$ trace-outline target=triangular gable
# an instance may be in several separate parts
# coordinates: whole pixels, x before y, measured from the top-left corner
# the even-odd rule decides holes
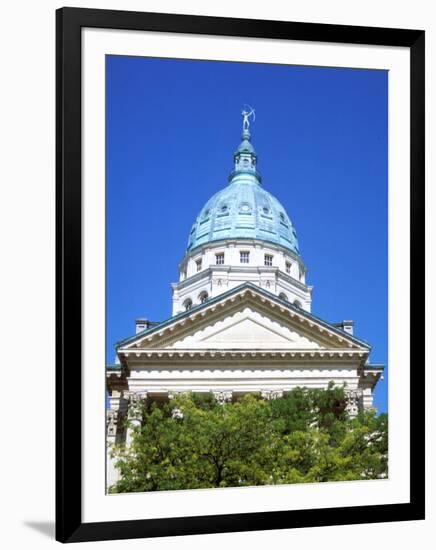
[[[172,342],[168,347],[176,349],[263,349],[319,349],[323,347],[314,339],[303,335],[299,332],[261,312],[250,304],[245,307],[237,308],[230,313],[222,312],[223,316],[205,325],[197,330],[193,330],[187,335]]]
[[[171,318],[167,321],[118,344],[117,351],[142,348],[157,349],[246,349],[318,349],[362,349],[369,352],[370,346],[307,312],[279,299],[275,296],[253,285],[246,283],[188,311]]]

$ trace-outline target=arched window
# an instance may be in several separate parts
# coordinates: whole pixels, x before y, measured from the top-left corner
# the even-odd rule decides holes
[[[192,300],[189,298],[184,301],[183,306],[186,311],[190,310],[192,307]]]
[[[205,303],[208,299],[208,293],[205,291],[204,291],[200,293],[199,297],[199,301],[201,304]]]
[[[300,308],[302,307],[302,304],[297,300],[295,300],[293,304],[297,307]]]
[[[280,293],[279,296],[279,298],[285,301],[288,301],[288,298],[286,294],[284,293]]]

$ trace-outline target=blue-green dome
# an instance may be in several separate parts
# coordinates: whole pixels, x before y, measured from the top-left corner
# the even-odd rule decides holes
[[[227,239],[255,239],[280,245],[298,255],[299,251],[298,242],[295,230],[289,217],[280,202],[262,187],[260,175],[256,167],[257,155],[250,141],[250,135],[248,131],[244,130],[241,143],[234,155],[235,163],[235,169],[230,175],[230,182],[227,187],[215,194],[203,207],[193,225],[190,233],[187,250],[189,251],[207,243]]]

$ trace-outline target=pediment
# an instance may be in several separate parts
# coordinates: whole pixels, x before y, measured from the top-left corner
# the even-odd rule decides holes
[[[291,305],[284,304],[275,297],[259,290],[243,287],[225,295],[220,296],[188,312],[174,317],[149,331],[122,342],[118,350],[146,349],[203,350],[235,350],[240,349],[263,350],[267,349],[282,350],[361,350],[368,352],[370,348],[366,344],[326,323],[306,312]]]
[[[272,349],[318,349],[322,347],[318,342],[305,336],[288,326],[284,325],[251,307],[245,307],[201,328],[170,344],[169,347],[175,349]]]

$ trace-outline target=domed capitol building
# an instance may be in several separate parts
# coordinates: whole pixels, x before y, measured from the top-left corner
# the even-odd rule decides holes
[[[219,403],[232,402],[247,393],[255,392],[265,399],[277,399],[296,387],[327,388],[330,382],[345,387],[348,399],[348,410],[351,416],[373,406],[373,391],[384,370],[382,365],[369,364],[370,345],[353,335],[353,321],[329,323],[312,314],[312,287],[306,283],[306,267],[301,256],[296,231],[283,205],[265,189],[257,165],[257,154],[251,140],[250,121],[252,111],[243,111],[242,140],[234,153],[234,168],[229,176],[227,186],[209,199],[193,223],[184,257],[179,265],[179,281],[172,284],[172,317],[160,323],[153,323],[145,319],[136,319],[136,333],[116,344],[116,363],[107,367],[108,408],[107,413],[107,443],[130,443],[131,432],[122,420],[128,417],[132,426],[141,423],[138,404],[144,400],[167,401],[180,392],[212,393]],[[115,481],[116,471],[108,464],[108,485]]]

